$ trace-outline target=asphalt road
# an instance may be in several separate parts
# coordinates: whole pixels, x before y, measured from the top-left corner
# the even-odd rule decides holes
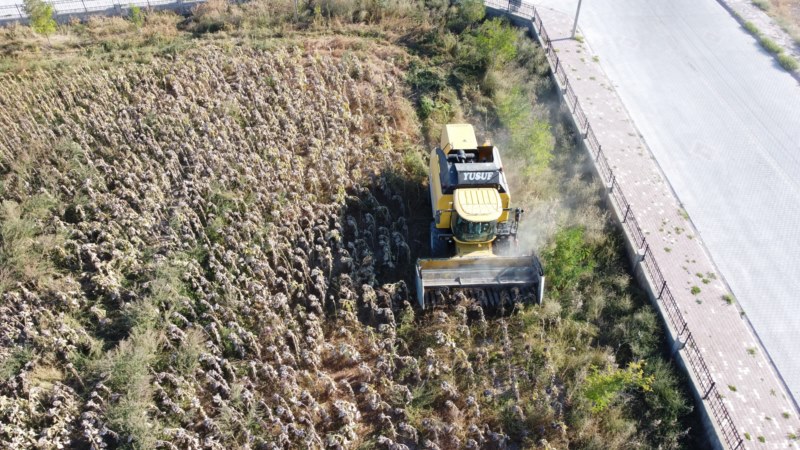
[[[731,288],[797,402],[800,398],[800,87],[715,0],[584,0],[578,26],[617,90],[639,130],[702,237],[711,256]],[[575,13],[576,0],[542,0],[535,3],[561,11]]]

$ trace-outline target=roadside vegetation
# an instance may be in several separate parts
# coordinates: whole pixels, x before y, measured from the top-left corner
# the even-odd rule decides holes
[[[666,355],[660,319],[630,275],[620,235],[602,205],[601,189],[556,100],[544,54],[523,32],[498,19],[486,18],[480,1],[377,2],[353,0],[301,1],[296,15],[293,1],[256,1],[237,5],[211,0],[187,18],[132,9],[128,16],[63,25],[45,37],[22,25],[0,31],[0,128],[0,289],[0,422],[0,439],[15,447],[174,448],[400,448],[694,448],[702,446],[685,381]],[[427,155],[444,123],[475,123],[480,139],[491,139],[502,150],[516,203],[525,207],[523,250],[540,252],[548,273],[548,297],[542,306],[520,305],[513,311],[485,312],[457,292],[433,312],[416,310],[411,274],[416,257],[427,253]]]
[[[800,0],[752,0],[753,4],[764,11],[774,19],[793,39],[796,45],[800,45]]]
[[[749,32],[754,35],[764,49],[775,56],[778,63],[787,71],[792,72],[797,71],[800,65],[792,56],[785,54],[782,47],[773,40],[768,37],[763,35],[756,25],[748,21],[743,24],[744,28]]]
[[[792,36],[795,45],[800,46],[800,0],[753,0],[753,4],[766,12],[788,33]],[[762,47],[768,52],[774,55],[779,65],[789,72],[796,72],[800,67],[800,63],[792,56],[784,52],[783,47],[772,39],[764,35],[760,29],[753,23],[749,21],[745,21],[742,26],[757,39]]]

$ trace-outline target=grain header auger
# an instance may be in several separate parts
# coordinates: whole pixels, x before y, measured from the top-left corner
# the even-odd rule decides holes
[[[423,309],[431,306],[448,291],[462,290],[466,296],[474,298],[485,307],[495,308],[521,301],[542,302],[545,281],[542,267],[536,255],[516,256],[518,224],[523,210],[510,207],[510,194],[498,149],[490,144],[478,146],[472,124],[447,124],[442,131],[440,145],[431,152],[429,172],[429,184],[433,218],[430,228],[431,259],[418,259],[416,269],[416,282],[418,302]]]

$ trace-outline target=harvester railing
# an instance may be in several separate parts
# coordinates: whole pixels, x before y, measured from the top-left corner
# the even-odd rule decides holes
[[[716,385],[701,350],[698,346],[661,270],[641,228],[631,205],[626,198],[611,166],[567,75],[564,65],[560,60],[536,8],[520,0],[487,0],[483,3],[488,7],[530,20],[541,44],[551,68],[553,76],[560,88],[563,102],[571,114],[577,129],[596,166],[598,174],[607,188],[623,228],[627,233],[636,251],[641,255],[638,259],[656,300],[661,303],[661,309],[676,342],[682,345],[688,368],[696,381],[696,386],[702,397],[706,402],[721,435],[720,439],[728,448],[736,450],[744,447],[744,442],[725,404],[716,389]]]

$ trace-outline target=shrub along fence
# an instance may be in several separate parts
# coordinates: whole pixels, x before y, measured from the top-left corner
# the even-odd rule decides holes
[[[127,14],[131,7],[135,6],[150,9],[169,9],[181,11],[187,11],[193,6],[204,2],[206,0],[133,0],[121,2],[117,0],[53,0],[45,2],[53,6],[55,19],[63,21],[73,17],[81,18],[91,15],[120,15]],[[0,5],[0,24],[14,22],[26,22],[28,18],[24,3]]]
[[[596,169],[607,189],[622,227],[626,232],[637,256],[636,263],[643,267],[643,272],[657,302],[661,303],[663,314],[679,350],[684,350],[684,357],[697,389],[703,400],[707,403],[717,427],[720,443],[733,450],[744,448],[744,441],[719,393],[703,356],[686,322],[638,223],[632,210],[631,204],[627,201],[621,188],[585,113],[558,57],[536,8],[519,0],[484,0],[487,7],[531,21],[545,52],[553,74],[560,87],[563,101],[571,113],[575,124],[595,164]]]

